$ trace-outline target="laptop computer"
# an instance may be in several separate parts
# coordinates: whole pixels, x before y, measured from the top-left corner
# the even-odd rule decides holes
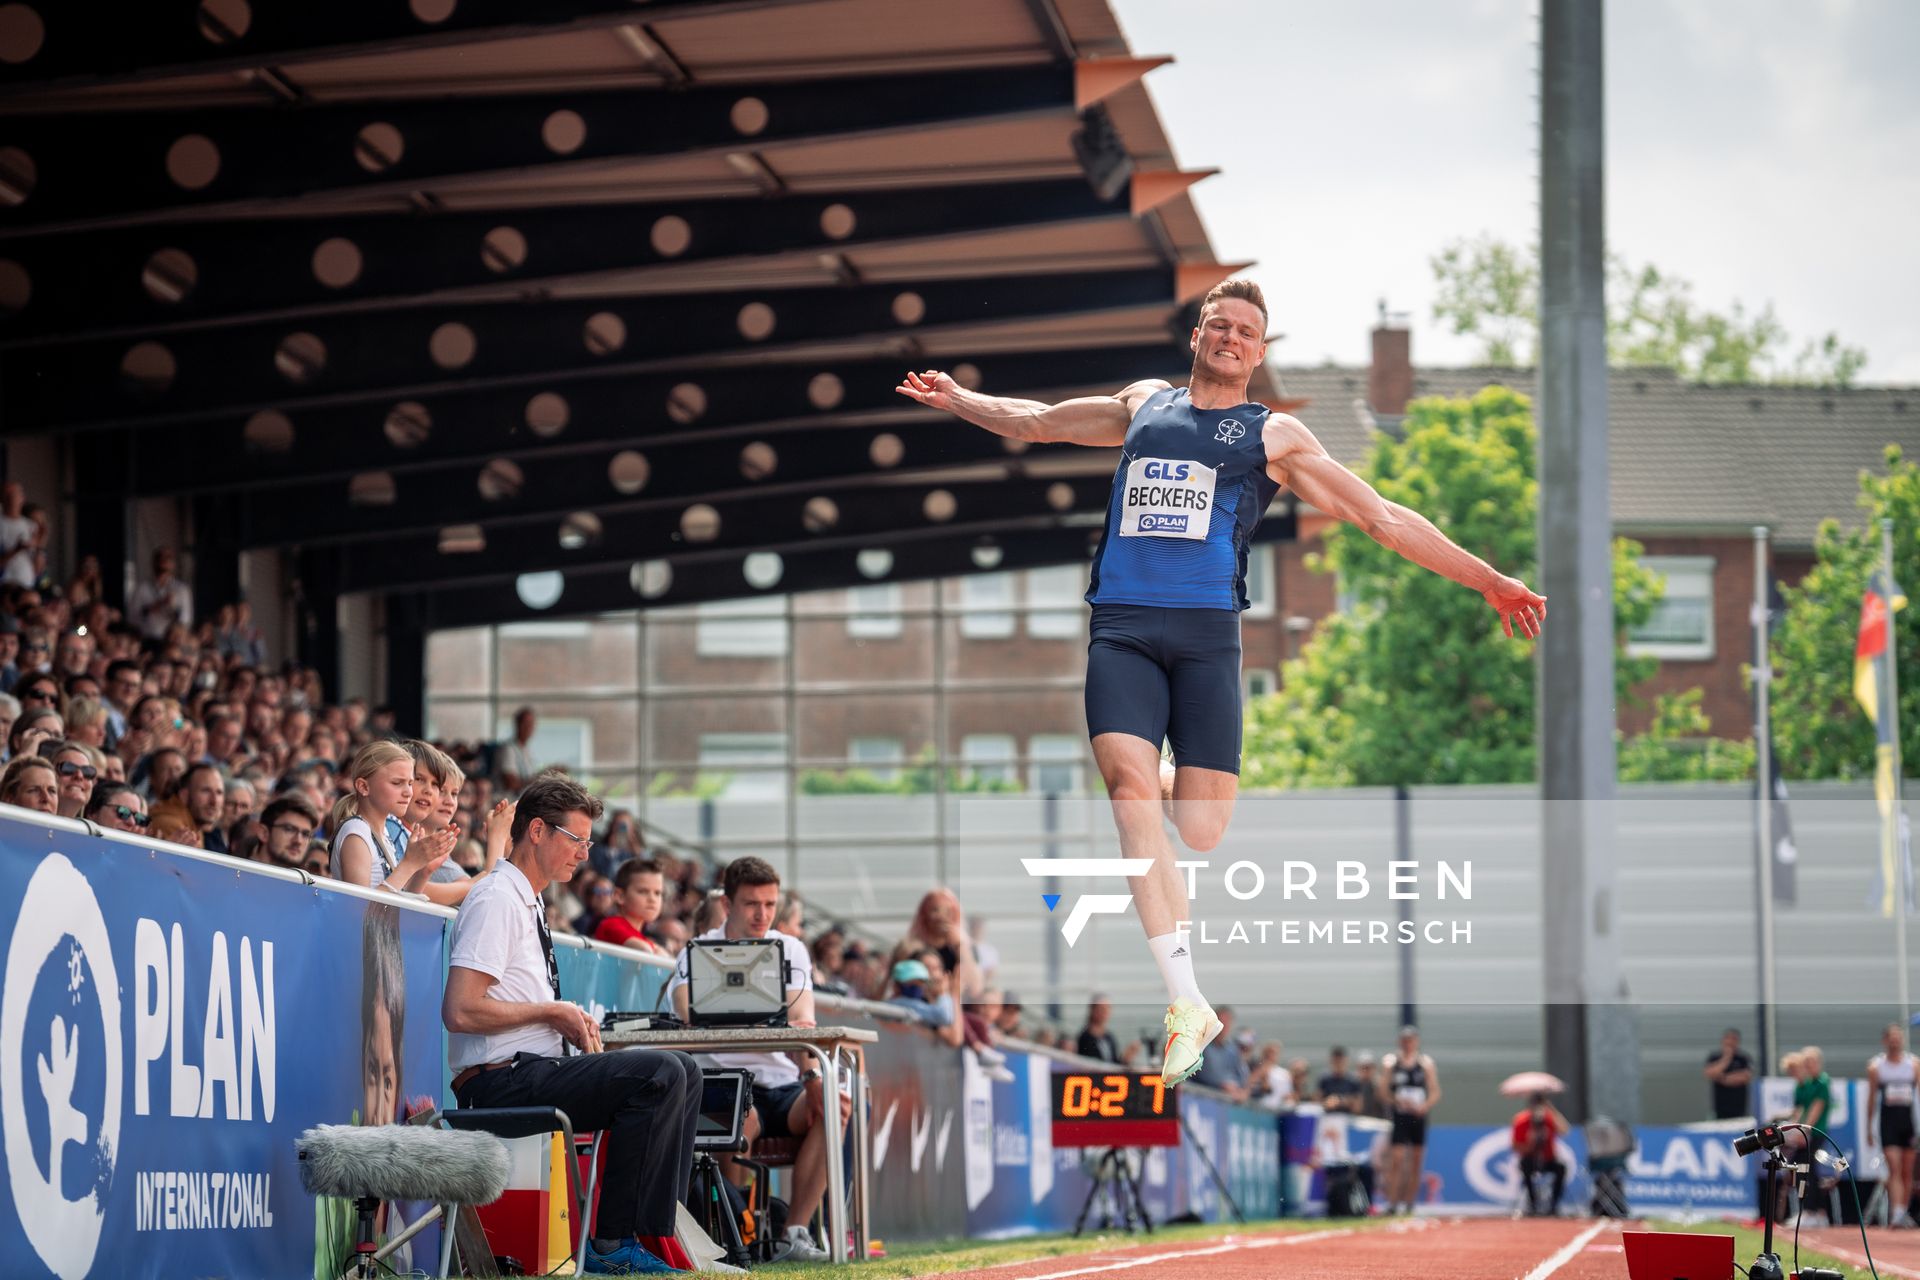
[[[786,987],[790,970],[779,938],[756,939],[695,941],[687,946],[689,1024],[696,1027],[780,1027],[788,1024]]]

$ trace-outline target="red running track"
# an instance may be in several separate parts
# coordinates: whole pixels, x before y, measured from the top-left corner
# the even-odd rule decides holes
[[[1872,1261],[1880,1276],[1889,1280],[1920,1280],[1920,1231],[1869,1227],[1867,1233],[1872,1252]],[[1835,1227],[1802,1231],[1801,1246],[1820,1251],[1857,1267],[1865,1268],[1868,1260],[1862,1246],[1861,1233],[1857,1227]],[[1791,1232],[1782,1233],[1776,1228],[1776,1248],[1786,1265],[1791,1266]]]
[[[1137,1245],[1096,1253],[1025,1262],[954,1274],[976,1280],[1189,1280],[1202,1274],[1209,1280],[1268,1280],[1273,1277],[1310,1277],[1327,1280],[1626,1280],[1617,1222],[1523,1219],[1413,1219],[1378,1228],[1327,1227],[1244,1234],[1223,1233],[1219,1240]]]

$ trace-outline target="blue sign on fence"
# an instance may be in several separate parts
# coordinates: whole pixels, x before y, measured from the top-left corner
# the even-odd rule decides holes
[[[0,900],[11,905],[0,1007],[0,1116],[9,1194],[0,1197],[0,1246],[10,1276],[320,1275],[334,1270],[346,1229],[339,1206],[316,1206],[300,1186],[293,1141],[312,1124],[393,1122],[416,1100],[437,1100],[444,1074],[442,916],[262,876],[242,865],[201,860],[0,819]],[[382,1232],[396,1230],[411,1207],[393,1205]],[[418,1251],[435,1247],[431,1229],[413,1242]]]
[[[1636,1131],[1638,1148],[1628,1159],[1623,1186],[1630,1211],[1636,1216],[1670,1213],[1733,1214],[1752,1212],[1755,1202],[1752,1164],[1734,1155],[1730,1134],[1644,1126]],[[1436,1124],[1430,1130],[1422,1192],[1422,1205],[1452,1210],[1508,1210],[1520,1202],[1520,1180],[1509,1129]],[[1583,1205],[1590,1194],[1583,1135],[1577,1129],[1555,1145],[1568,1168],[1566,1204]]]

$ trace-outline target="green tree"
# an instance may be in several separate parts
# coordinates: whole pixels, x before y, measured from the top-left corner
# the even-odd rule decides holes
[[[1496,618],[1477,594],[1413,564],[1347,525],[1331,530],[1313,568],[1337,573],[1351,606],[1324,619],[1300,657],[1287,665],[1282,689],[1249,708],[1242,777],[1248,787],[1301,787],[1530,781],[1535,775],[1535,674],[1531,645],[1504,637]],[[1488,387],[1470,400],[1424,399],[1410,404],[1401,435],[1378,437],[1360,472],[1388,499],[1419,511],[1462,546],[1504,571],[1531,580],[1535,574],[1535,430],[1527,399],[1505,388]],[[1638,544],[1617,538],[1613,558],[1616,623],[1622,634],[1649,616],[1664,584],[1639,562]],[[1693,721],[1676,712],[1660,722],[1663,737],[1635,746],[1632,758],[1638,777],[1687,776],[1701,767],[1697,752],[1681,742],[1686,728],[1704,729],[1695,701]],[[1616,659],[1616,685],[1621,699],[1657,665],[1621,654]]]
[[[1832,332],[1792,349],[1792,341],[1770,304],[1751,317],[1737,300],[1723,313],[1696,304],[1690,282],[1650,265],[1636,267],[1614,254],[1609,258],[1607,295],[1609,360],[1616,365],[1652,365],[1672,368],[1690,380],[1711,383],[1766,382],[1850,386],[1867,360],[1865,350],[1845,344]],[[1490,236],[1455,241],[1429,260],[1436,282],[1435,318],[1448,322],[1451,332],[1480,339],[1482,360],[1501,365],[1533,363],[1537,347],[1539,270],[1536,253]]]
[[[1630,738],[1616,733],[1617,758],[1616,777],[1623,782],[1727,781],[1753,778],[1756,765],[1756,750],[1751,738],[1737,741],[1711,736],[1710,721],[1702,707],[1703,691],[1697,687],[1683,693],[1659,695],[1655,700],[1655,711],[1647,732]]]
[[[1822,523],[1816,539],[1816,563],[1796,586],[1785,588],[1786,614],[1775,633],[1772,660],[1776,675],[1772,705],[1774,737],[1784,773],[1791,778],[1864,778],[1873,776],[1875,734],[1871,723],[1851,694],[1862,598],[1880,557],[1880,518],[1893,519],[1895,580],[1911,593],[1920,580],[1920,468],[1889,445],[1885,473],[1862,471],[1858,503],[1868,517],[1859,528],[1843,531],[1833,519]],[[1895,614],[1893,637],[1901,679],[1899,715],[1903,763],[1920,762],[1920,633],[1916,633],[1914,605]]]

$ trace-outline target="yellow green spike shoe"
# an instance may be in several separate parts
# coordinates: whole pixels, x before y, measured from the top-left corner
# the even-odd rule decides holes
[[[1195,1004],[1184,996],[1169,1005],[1165,1020],[1168,1035],[1163,1050],[1162,1080],[1169,1087],[1183,1082],[1196,1072],[1202,1064],[1204,1050],[1224,1029],[1209,1006]]]

